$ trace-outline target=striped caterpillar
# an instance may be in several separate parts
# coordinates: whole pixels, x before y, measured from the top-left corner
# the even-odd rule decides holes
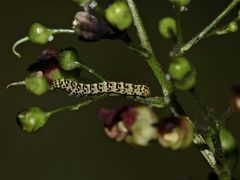
[[[70,95],[81,96],[98,95],[96,94],[112,93],[125,95],[134,96],[139,96],[146,97],[150,95],[150,90],[148,86],[144,85],[127,83],[121,82],[105,81],[98,83],[87,84],[74,82],[69,79],[63,78],[64,79],[60,79],[53,81],[51,88],[54,89],[60,89],[66,91],[70,93]]]

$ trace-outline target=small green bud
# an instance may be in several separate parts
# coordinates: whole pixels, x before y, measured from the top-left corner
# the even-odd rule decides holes
[[[193,69],[190,73],[188,73],[182,81],[174,80],[174,84],[177,89],[184,91],[192,89],[195,86],[196,82],[196,70]]]
[[[38,96],[42,95],[49,89],[49,85],[48,82],[41,71],[40,71],[33,73],[28,76],[25,80],[25,86],[28,91]]]
[[[38,23],[34,23],[30,28],[29,32],[28,37],[30,41],[36,44],[42,44],[42,45],[47,43],[53,39],[53,32],[49,29],[42,25]]]
[[[27,90],[32,93],[38,96],[42,95],[49,89],[49,85],[47,79],[46,79],[41,71],[39,71],[31,74],[27,77],[26,77],[24,81],[16,82],[10,84],[6,87],[8,88],[12,86],[15,86],[24,85]]]
[[[132,23],[132,16],[129,8],[127,4],[121,1],[116,1],[108,7],[105,11],[105,16],[108,22],[113,26],[119,29],[120,30],[124,30],[128,28]]]
[[[236,150],[237,146],[237,144],[236,140],[232,134],[231,132],[224,128],[222,128],[220,132],[220,137],[222,146],[224,153],[230,153]]]
[[[159,22],[159,30],[161,34],[164,38],[169,39],[173,37],[173,35],[176,35],[177,31],[177,25],[175,19],[171,17],[166,17],[162,19]]]
[[[185,6],[189,4],[191,1],[192,0],[171,0],[169,1],[175,5],[181,6]]]
[[[30,108],[26,108],[22,110],[22,111],[18,113],[17,117],[17,121],[22,130],[29,133],[33,133],[37,131],[46,125],[47,121],[49,117],[49,114],[46,112],[37,107],[32,107]]]
[[[184,78],[191,70],[192,69],[190,64],[188,60],[186,58],[182,57],[179,57],[177,58],[170,64],[169,69],[169,73],[172,78],[176,80],[179,80],[180,81],[184,79]]]
[[[233,33],[238,31],[238,26],[237,22],[233,21],[229,23],[228,26],[228,30]]]
[[[60,52],[58,60],[59,60],[59,63],[61,68],[66,71],[69,71],[80,67],[80,65],[78,61],[77,61],[79,58],[77,51],[73,48],[67,48],[69,49],[65,49]]]

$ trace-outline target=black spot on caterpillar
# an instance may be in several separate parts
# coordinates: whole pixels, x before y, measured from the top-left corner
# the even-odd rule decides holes
[[[134,96],[139,96],[146,97],[150,95],[150,90],[148,86],[144,85],[128,83],[121,82],[105,81],[98,83],[87,84],[74,82],[69,79],[63,78],[64,79],[60,79],[53,81],[51,88],[54,89],[60,89],[66,91],[70,93],[70,95],[81,96],[88,96],[100,94],[109,93],[113,93],[125,95]]]

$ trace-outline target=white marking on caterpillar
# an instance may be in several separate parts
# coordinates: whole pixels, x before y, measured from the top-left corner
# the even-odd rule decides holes
[[[135,84],[120,82],[108,81],[104,81],[99,83],[87,84],[81,83],[77,83],[69,79],[63,78],[64,79],[60,79],[53,81],[51,88],[54,89],[60,89],[66,91],[70,93],[70,95],[81,96],[98,95],[96,94],[112,93],[125,95],[134,96],[139,96],[146,97],[150,95],[150,89],[148,86],[139,84]]]

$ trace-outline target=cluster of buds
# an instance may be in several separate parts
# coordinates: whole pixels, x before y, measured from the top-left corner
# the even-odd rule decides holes
[[[158,123],[158,120],[155,114],[151,108],[146,106],[125,106],[118,109],[101,109],[99,112],[99,116],[102,120],[104,124],[106,133],[110,138],[115,139],[118,141],[123,141],[124,139],[127,143],[135,145],[144,146],[148,146],[149,142],[155,139],[157,139],[157,129],[153,125]]]
[[[72,48],[68,48],[60,51],[53,49],[47,49],[43,51],[41,55],[37,60],[38,61],[34,63],[29,66],[28,69],[31,73],[22,81],[9,84],[8,87],[20,85],[24,85],[25,87],[29,92],[38,96],[45,94],[49,89],[51,84],[54,80],[59,79],[64,77],[69,78],[74,81],[78,81],[79,76],[79,72],[81,72],[77,69],[81,67],[78,61],[78,55],[76,50]]]
[[[172,118],[166,119],[159,121],[154,111],[150,107],[146,106],[126,106],[116,109],[101,109],[99,112],[99,116],[102,120],[104,124],[107,136],[118,141],[124,141],[129,144],[134,145],[146,147],[153,141],[158,141],[164,147],[168,147],[172,149],[179,149],[188,147],[191,144],[193,136],[193,128],[188,119],[184,117],[182,118]]]

